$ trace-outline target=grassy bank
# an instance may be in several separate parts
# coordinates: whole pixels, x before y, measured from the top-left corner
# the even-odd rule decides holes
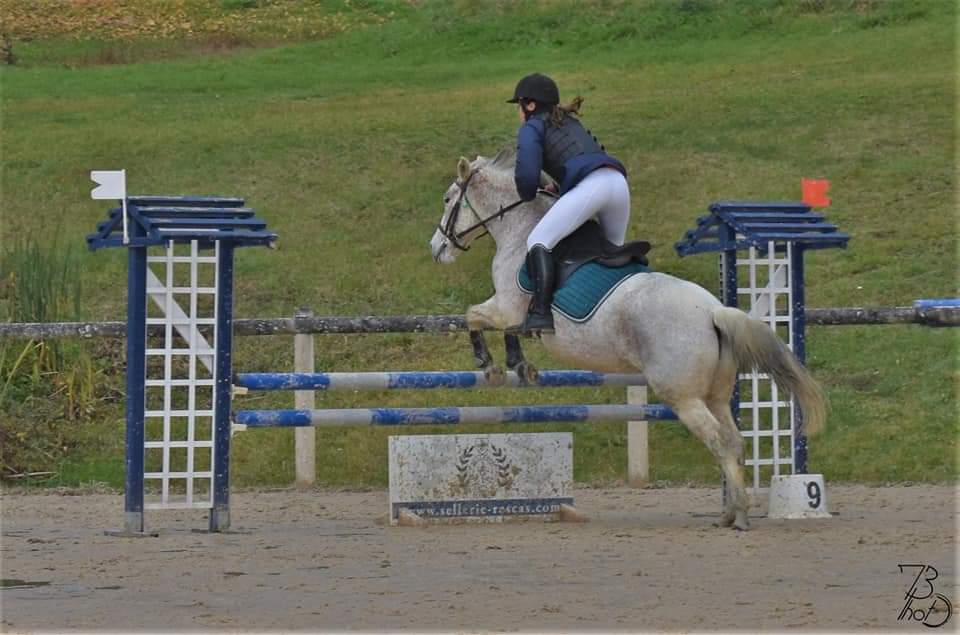
[[[535,68],[557,77],[565,97],[582,94],[588,126],[629,169],[634,202],[630,235],[652,240],[654,267],[717,288],[715,259],[708,257],[678,259],[671,246],[714,199],[798,199],[800,177],[831,178],[833,204],[826,215],[852,236],[849,250],[814,253],[809,259],[807,300],[811,306],[906,304],[917,297],[957,296],[954,5],[948,2],[684,2],[512,3],[302,2],[179,3],[193,32],[134,33],[53,27],[13,43],[18,65],[2,67],[2,241],[5,246],[21,234],[83,238],[105,214],[104,202],[90,201],[87,174],[93,168],[125,167],[134,193],[243,195],[281,237],[277,251],[248,249],[237,257],[237,316],[288,316],[300,305],[322,314],[451,313],[488,297],[490,243],[479,245],[452,268],[433,264],[426,245],[441,212],[440,200],[460,155],[490,154],[514,141],[516,115],[504,102],[517,78]],[[811,466],[833,480],[910,481],[953,479],[956,475],[957,338],[953,331],[903,327],[813,329],[808,347],[811,367],[830,397],[833,408],[827,431],[811,443]],[[319,337],[317,367],[340,370],[470,368],[467,337],[410,336]],[[114,391],[98,404],[54,466],[59,482],[122,481],[122,403]],[[385,483],[385,431],[321,432],[321,478],[334,485]],[[125,255],[117,251],[82,255],[83,318],[116,319],[124,313]],[[281,430],[237,436],[237,483],[287,483],[292,478],[291,435]],[[705,482],[716,478],[705,452],[684,430],[663,425],[652,435],[653,475],[657,480]],[[623,425],[577,427],[577,479],[619,479],[626,459]],[[240,338],[235,363],[241,369],[272,370],[292,367],[292,344],[288,338]],[[502,392],[469,394],[350,395],[337,405],[503,404]],[[516,403],[622,400],[622,390],[515,395]],[[90,345],[98,359],[117,364],[101,381],[122,387],[121,352]],[[30,421],[34,408],[28,400],[3,406],[2,418]],[[329,30],[291,29],[281,14],[340,25]],[[290,404],[282,397],[246,398],[240,407]],[[529,354],[544,367],[557,366],[533,343]],[[231,45],[210,48],[217,37]]]

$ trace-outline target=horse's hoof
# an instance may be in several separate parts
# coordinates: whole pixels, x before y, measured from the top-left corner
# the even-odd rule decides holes
[[[488,385],[493,386],[503,386],[506,382],[506,374],[503,368],[499,366],[493,366],[483,369],[484,375]]]
[[[749,530],[749,523],[748,518],[746,512],[738,511],[736,515],[735,519],[732,525],[735,530],[741,531],[745,531]]]
[[[736,519],[736,512],[732,511],[726,511],[722,514],[719,522],[719,526],[724,527],[731,527],[734,523]]]
[[[539,376],[539,371],[532,363],[525,361],[518,364],[515,368],[517,374],[521,385],[525,386],[530,385],[534,385],[537,383]]]

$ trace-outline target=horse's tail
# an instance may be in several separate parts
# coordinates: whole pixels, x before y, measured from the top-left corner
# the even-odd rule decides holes
[[[756,369],[770,374],[779,388],[788,390],[798,399],[803,415],[803,429],[809,435],[815,434],[824,426],[827,408],[823,393],[810,374],[778,336],[765,324],[750,317],[740,310],[728,307],[721,307],[713,311],[713,322],[722,336],[722,345],[731,347],[739,369],[745,371]]]

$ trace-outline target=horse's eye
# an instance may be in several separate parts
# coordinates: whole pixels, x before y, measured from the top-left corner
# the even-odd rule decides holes
[[[449,204],[450,200],[450,198],[449,197],[445,197],[444,200],[444,204]]]

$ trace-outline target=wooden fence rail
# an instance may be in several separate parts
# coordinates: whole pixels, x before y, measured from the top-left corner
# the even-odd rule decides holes
[[[466,324],[463,315],[412,315],[408,316],[321,316],[294,318],[251,318],[234,320],[234,335],[241,336],[316,334],[336,334],[446,332],[466,332]],[[806,312],[807,325],[852,325],[919,324],[929,326],[960,326],[960,306],[912,307],[894,307],[808,308]],[[121,321],[100,322],[0,323],[0,339],[121,338],[126,337],[126,323]],[[162,326],[156,325],[148,330],[160,334]]]

